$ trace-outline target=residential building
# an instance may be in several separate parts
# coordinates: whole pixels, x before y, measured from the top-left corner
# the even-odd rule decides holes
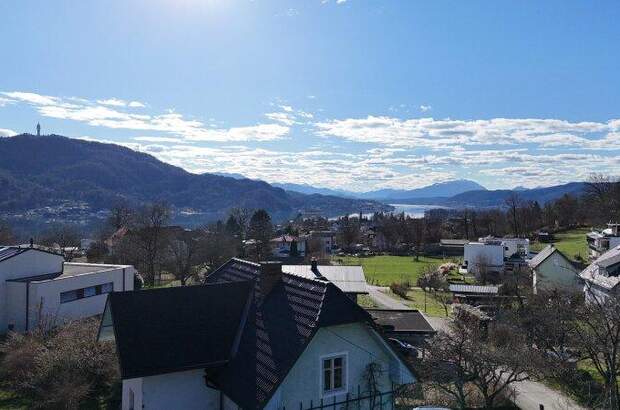
[[[300,257],[304,257],[306,252],[306,239],[291,235],[284,234],[272,239],[270,242],[273,256],[279,258],[286,258],[298,256]]]
[[[333,251],[337,248],[336,241],[336,232],[327,230],[328,231],[311,231],[306,235],[303,236],[306,242],[306,250],[309,251],[317,252],[321,254],[331,255]]]
[[[620,239],[619,230],[620,224],[616,223],[608,223],[608,228],[601,231],[591,231],[586,235],[589,251],[589,257],[593,260],[599,257],[604,253],[613,248],[620,245]]]
[[[580,271],[576,265],[559,250],[552,245],[549,245],[528,261],[528,265],[532,271],[533,289],[535,293],[540,289],[551,289],[558,288],[570,290],[576,290],[582,288],[583,284],[579,277]]]
[[[0,248],[0,334],[10,331],[28,331],[40,324],[55,325],[67,320],[71,320],[103,314],[107,294],[114,291],[133,290],[135,269],[128,265],[108,265],[65,262],[63,256],[44,248],[33,246],[12,246]]]
[[[592,301],[596,299],[603,300],[612,295],[616,295],[620,294],[620,288],[618,285],[620,282],[620,244],[604,253],[581,272],[579,276],[585,282],[584,287],[585,296],[587,301]]]
[[[487,237],[479,238],[477,242],[470,242],[464,245],[464,258],[463,267],[468,273],[481,274],[492,273],[517,272],[521,271],[521,265],[526,266],[525,261],[529,254],[529,240],[522,238],[497,238],[489,236]]]
[[[282,272],[282,264],[272,262],[257,264],[233,258],[208,276],[206,285],[200,286],[158,289],[145,292],[123,292],[110,294],[100,330],[99,340],[114,338],[117,347],[122,379],[122,409],[172,409],[264,409],[309,408],[322,402],[329,403],[351,400],[351,406],[370,407],[369,401],[355,401],[360,391],[364,392],[369,369],[381,370],[374,374],[385,406],[390,406],[385,400],[395,387],[415,382],[416,378],[400,354],[392,348],[369,314],[350,300],[339,288],[327,280],[306,278]]]
[[[318,265],[316,260],[312,260],[311,265],[282,265],[283,272],[311,279],[326,279],[335,285],[351,299],[357,302],[357,296],[361,294],[368,294],[367,284],[362,266],[324,265]]]
[[[464,247],[463,269],[468,273],[479,275],[481,274],[494,273],[499,273],[503,271],[504,263],[504,248],[501,243],[468,242]]]

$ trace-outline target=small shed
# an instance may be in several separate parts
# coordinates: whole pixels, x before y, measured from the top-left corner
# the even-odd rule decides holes
[[[414,345],[420,345],[428,338],[433,336],[438,332],[431,326],[422,313],[417,310],[404,309],[400,310],[380,309],[367,309],[377,325],[381,326],[387,336],[408,342]]]

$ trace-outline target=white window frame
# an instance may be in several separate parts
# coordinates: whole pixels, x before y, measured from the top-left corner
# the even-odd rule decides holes
[[[348,352],[339,352],[320,356],[319,361],[319,389],[320,397],[324,398],[342,394],[348,392],[348,383],[349,367]],[[344,363],[342,368],[343,376],[342,385],[340,388],[327,391],[324,390],[324,369],[323,364],[324,360],[332,360],[336,358],[342,358]]]

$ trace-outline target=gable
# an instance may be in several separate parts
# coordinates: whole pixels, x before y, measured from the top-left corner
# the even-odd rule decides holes
[[[301,401],[303,408],[308,408],[311,400],[318,404],[321,398],[322,358],[337,355],[342,355],[346,357],[346,383],[348,392],[356,393],[359,385],[361,392],[367,389],[365,375],[368,365],[372,363],[380,364],[382,372],[378,381],[380,385],[381,391],[390,391],[392,387],[391,383],[411,383],[415,381],[415,377],[400,359],[375,331],[363,322],[343,325],[324,327],[320,328],[285,378],[279,388],[279,394],[272,399],[281,403],[271,403],[266,407],[276,408],[298,408]],[[287,401],[282,402],[283,398]]]

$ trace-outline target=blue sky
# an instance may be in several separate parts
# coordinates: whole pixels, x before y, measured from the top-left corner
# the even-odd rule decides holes
[[[195,172],[230,172],[274,182],[293,182],[363,191],[375,188],[411,188],[456,178],[471,178],[491,188],[546,185],[584,179],[592,172],[620,175],[620,4],[616,1],[505,1],[237,0],[134,0],[91,2],[26,0],[0,3],[0,45],[3,57],[0,74],[0,136],[32,131],[40,121],[44,132],[122,144]]]

